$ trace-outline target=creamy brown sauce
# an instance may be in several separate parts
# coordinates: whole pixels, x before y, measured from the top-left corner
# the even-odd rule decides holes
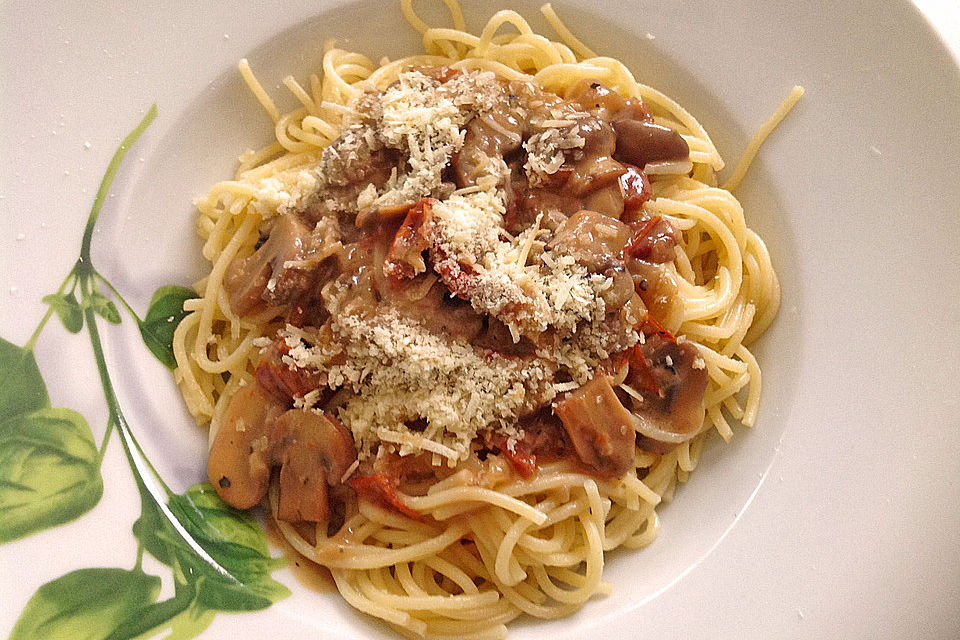
[[[365,193],[380,193],[399,172],[410,172],[412,161],[393,149],[371,147],[361,125],[333,143],[325,158],[324,187],[302,205],[265,222],[257,251],[230,264],[225,283],[234,311],[243,316],[276,307],[287,323],[315,331],[315,341],[329,346],[329,365],[339,364],[345,357],[330,326],[335,315],[372,316],[390,311],[412,320],[432,334],[466,342],[476,350],[526,363],[540,350],[561,347],[571,332],[513,327],[509,304],[495,316],[477,311],[478,271],[446,254],[432,234],[433,206],[458,190],[476,188],[498,167],[506,206],[501,227],[516,236],[537,225],[542,234],[532,251],[570,257],[589,275],[603,276],[611,283],[601,294],[606,325],[617,331],[634,330],[648,340],[613,355],[589,382],[554,399],[533,395],[517,421],[524,437],[509,442],[494,431],[476,440],[472,456],[509,461],[514,473],[526,477],[535,472],[537,460],[568,458],[597,475],[619,475],[631,467],[635,445],[663,453],[674,444],[636,437],[631,412],[645,417],[666,432],[684,434],[700,427],[706,373],[696,366],[697,348],[670,335],[680,324],[678,289],[663,264],[671,261],[681,235],[665,220],[647,215],[642,207],[652,194],[643,168],[647,163],[687,159],[690,150],[678,132],[655,124],[640,99],[624,99],[599,83],[584,81],[562,98],[527,83],[499,81],[495,103],[465,123],[463,142],[428,193],[402,193],[379,207],[359,207]],[[323,506],[338,495],[358,491],[403,511],[396,489],[415,495],[452,470],[431,463],[429,456],[382,455],[349,469],[357,454],[349,431],[334,418],[347,390],[330,390],[327,370],[290,365],[287,346],[279,338],[262,356],[254,387],[235,396],[210,454],[210,479],[227,502],[244,507],[261,499],[271,475],[281,486],[280,515],[291,521],[325,521],[331,510]],[[630,363],[629,383],[645,400],[639,403],[609,382],[618,365]],[[426,72],[439,84],[455,81],[456,72],[437,68]],[[319,412],[292,406],[312,392]],[[407,425],[412,434],[423,428],[414,421]],[[364,103],[376,110],[376,95]]]
[[[337,593],[336,584],[329,569],[299,554],[287,540],[280,530],[272,517],[268,515],[266,519],[265,531],[268,544],[272,550],[279,551],[289,560],[288,565],[291,572],[301,585],[317,593]]]

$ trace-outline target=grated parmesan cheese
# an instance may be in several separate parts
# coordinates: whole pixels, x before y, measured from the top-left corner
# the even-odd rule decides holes
[[[504,227],[506,192],[511,170],[501,157],[480,158],[472,177],[474,184],[454,192],[441,176],[455,154],[463,148],[467,125],[504,99],[504,87],[491,72],[462,72],[444,82],[419,71],[406,71],[387,89],[363,93],[344,111],[344,133],[322,152],[316,172],[291,172],[261,179],[254,197],[255,207],[266,216],[298,206],[361,214],[433,197],[429,218],[423,226],[434,272],[424,279],[424,293],[438,277],[452,293],[468,301],[476,312],[497,318],[507,326],[515,342],[526,336],[535,344],[535,358],[515,358],[470,345],[465,339],[434,332],[414,319],[386,306],[360,311],[350,304],[347,287],[332,281],[321,294],[331,318],[322,341],[317,330],[288,325],[277,332],[287,349],[281,360],[289,366],[318,370],[321,387],[338,390],[336,405],[339,419],[351,430],[362,462],[378,454],[382,446],[403,455],[427,452],[451,465],[469,456],[472,441],[491,429],[506,437],[509,449],[524,436],[516,420],[586,382],[609,357],[642,341],[642,335],[620,323],[618,313],[608,319],[602,294],[613,286],[612,279],[596,273],[544,242],[541,220],[513,236]],[[531,101],[529,107],[543,109],[551,116],[531,124],[535,132],[521,145],[526,153],[525,174],[534,187],[559,170],[571,152],[585,146],[586,114],[548,96],[544,102]],[[296,408],[313,409],[322,396],[320,388],[294,400]],[[283,266],[308,269],[332,254],[326,253]],[[322,229],[332,238],[317,245],[339,248],[339,229]],[[261,339],[256,345],[266,350],[269,344]]]
[[[525,172],[531,185],[536,186],[544,182],[548,176],[556,173],[565,161],[565,151],[583,147],[586,139],[579,135],[579,126],[574,126],[568,129],[565,125],[559,128],[554,126],[547,129],[530,137],[523,145],[528,154],[524,167]]]
[[[523,362],[480,350],[461,340],[432,333],[411,319],[391,311],[370,317],[350,315],[336,317],[332,327],[343,348],[341,364],[331,364],[330,354],[305,342],[302,333],[289,326],[279,334],[292,347],[287,357],[299,367],[314,367],[326,372],[329,387],[346,387],[353,392],[340,409],[340,420],[352,430],[362,459],[375,454],[377,444],[382,441],[398,444],[401,455],[422,451],[431,451],[452,460],[467,459],[471,442],[481,430],[493,427],[516,438],[521,435],[515,424],[516,419],[556,396],[549,382],[556,370],[550,361]],[[422,419],[427,423],[423,433],[411,433],[405,424]]]
[[[457,294],[468,299],[478,313],[491,315],[504,322],[517,339],[520,335],[536,336],[551,328],[568,334],[574,332],[581,321],[596,322],[604,316],[605,306],[600,294],[613,285],[609,277],[590,273],[570,256],[553,256],[553,251],[544,251],[528,265],[529,249],[539,231],[538,224],[511,239],[503,228],[503,196],[501,191],[489,190],[451,197],[434,205],[432,231],[435,246],[434,267],[450,287],[452,280]]]
[[[317,177],[313,172],[305,170],[281,172],[261,179],[256,183],[251,203],[255,210],[265,219],[275,215],[279,215],[297,206],[307,196],[316,190],[318,183]]]
[[[350,182],[358,167],[366,162],[371,154],[385,148],[400,151],[402,171],[394,174],[382,185],[367,184],[356,197],[328,203],[328,209],[361,212],[413,203],[419,198],[439,195],[442,187],[442,170],[463,146],[466,123],[479,112],[490,109],[495,103],[501,89],[493,72],[464,72],[443,83],[419,71],[401,72],[396,82],[380,93],[372,92],[361,94],[351,109],[356,115],[338,140],[325,149],[320,164],[321,185],[341,186]]]

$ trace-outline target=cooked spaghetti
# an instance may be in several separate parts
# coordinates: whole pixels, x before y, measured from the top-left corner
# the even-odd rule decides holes
[[[467,33],[458,3],[447,0],[454,28],[428,27],[403,0],[402,13],[423,36],[425,54],[375,64],[360,54],[330,47],[308,87],[283,79],[303,107],[282,115],[243,60],[239,70],[275,125],[276,143],[242,155],[235,179],[219,183],[197,203],[204,256],[213,264],[175,335],[176,377],[191,414],[210,427],[209,477],[225,501],[243,509],[265,500],[283,535],[300,554],[330,569],[341,595],[353,606],[414,637],[503,638],[506,623],[522,614],[548,619],[566,615],[612,587],[601,580],[605,550],[644,547],[654,540],[660,527],[656,510],[695,467],[711,430],[730,440],[730,417],[750,427],[756,420],[761,389],[760,366],[747,348],[773,321],[780,301],[779,285],[763,241],[746,226],[741,205],[716,179],[724,163],[703,127],[675,101],[641,83],[616,59],[598,56],[572,35],[548,5],[541,10],[561,40],[540,36],[513,10],[494,14],[479,36]]]

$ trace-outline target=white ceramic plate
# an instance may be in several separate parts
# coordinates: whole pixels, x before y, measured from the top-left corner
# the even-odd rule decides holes
[[[960,632],[960,226],[960,68],[915,7],[903,1],[852,3],[734,0],[721,3],[575,2],[555,5],[576,33],[599,52],[623,58],[639,78],[676,98],[702,121],[732,166],[750,135],[796,82],[808,90],[801,103],[768,142],[739,192],[750,223],[767,241],[784,285],[784,308],[757,351],[764,373],[764,399],[756,429],[738,429],[731,445],[713,441],[696,473],[664,510],[660,538],[645,551],[611,553],[605,571],[615,590],[562,622],[516,622],[509,637],[724,638],[956,638]],[[354,2],[208,3],[170,7],[168,3],[4,4],[0,64],[0,336],[24,345],[46,309],[39,298],[55,291],[75,261],[87,212],[114,146],[155,101],[161,115],[129,154],[106,201],[93,241],[94,262],[141,315],[159,285],[191,283],[202,271],[191,200],[232,171],[236,155],[269,139],[269,123],[234,71],[236,60],[246,55],[273,96],[284,73],[306,78],[330,37],[374,57],[415,52],[419,42],[390,3]],[[103,462],[104,496],[89,513],[68,524],[0,546],[0,634],[7,635],[34,591],[67,572],[88,567],[133,567],[138,553],[131,526],[140,513],[136,488],[115,433]],[[192,426],[169,375],[147,352],[128,317],[119,328],[100,323],[106,358],[123,412],[158,473],[178,492],[203,479],[204,433]],[[202,637],[393,637],[387,628],[351,610],[335,593],[314,593],[284,570],[274,573],[294,594],[262,612],[217,616]],[[87,337],[69,335],[52,320],[37,343],[36,355],[54,406],[68,407],[84,415],[99,445],[108,416]],[[476,29],[503,2],[467,2],[468,23]],[[168,571],[148,558],[143,567],[163,577],[162,598],[173,594]],[[547,30],[533,2],[514,3],[535,26]],[[939,20],[960,19],[955,8],[938,7]]]

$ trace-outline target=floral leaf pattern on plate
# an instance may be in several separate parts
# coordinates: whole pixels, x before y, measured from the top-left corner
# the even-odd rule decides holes
[[[184,301],[198,297],[194,290],[178,286],[165,286],[158,289],[153,295],[147,312],[143,320],[138,322],[140,333],[146,345],[156,358],[169,369],[174,369],[176,365],[172,344],[174,330],[187,313],[184,309]]]
[[[160,591],[160,577],[148,575],[139,570],[129,571],[117,568],[90,568],[74,571],[42,586],[29,601],[11,633],[10,640],[23,640],[41,638],[70,640],[78,638],[107,638],[124,622],[155,601]]]
[[[101,293],[97,291],[93,291],[88,301],[84,302],[98,315],[112,324],[119,324],[121,321],[121,317],[115,304],[111,300]]]
[[[50,402],[48,392],[36,362],[32,349],[22,348],[0,338],[0,421],[19,414],[50,406]]]
[[[191,289],[171,286],[159,288],[142,320],[111,283],[95,269],[89,253],[95,224],[113,179],[126,152],[157,115],[154,105],[136,128],[122,141],[105,173],[86,224],[79,258],[56,292],[43,298],[49,308],[24,348],[0,338],[0,544],[72,520],[97,505],[103,492],[100,464],[112,433],[117,431],[141,498],[141,515],[132,528],[139,546],[133,569],[109,568],[79,569],[47,583],[37,590],[17,620],[10,638],[121,638],[150,637],[163,633],[174,639],[193,638],[209,626],[217,611],[249,611],[266,608],[291,592],[270,575],[285,561],[271,558],[263,531],[255,517],[223,504],[209,483],[195,485],[181,495],[170,490],[143,453],[119,403],[105,359],[97,317],[115,325],[123,321],[117,303],[132,316],[147,347],[168,369],[176,366],[172,348],[173,332],[186,314],[183,302],[197,296]],[[103,439],[98,448],[86,419],[71,409],[51,408],[48,392],[32,350],[47,322],[55,313],[68,332],[77,333],[87,328],[109,415]],[[160,578],[146,574],[141,567],[144,550],[171,569],[175,596],[159,602]]]
[[[103,484],[100,472],[100,457],[88,423],[78,412],[62,408],[44,408],[0,421],[0,543],[5,542],[70,521],[92,509],[99,501],[103,491]]]
[[[42,301],[52,307],[64,327],[71,333],[78,333],[83,328],[83,311],[73,292],[50,294],[43,297]]]
[[[178,567],[186,583],[196,590],[197,601],[203,608],[225,611],[244,611],[261,609],[288,595],[290,591],[271,578],[271,571],[283,565],[285,561],[272,558],[267,548],[264,535],[259,523],[251,514],[236,510],[222,502],[208,482],[190,487],[184,494],[170,496],[169,508],[189,534],[216,563],[212,565],[197,554],[160,514],[151,501],[144,500],[143,514],[134,526],[134,531],[146,549],[159,560],[172,567]]]
[[[71,521],[94,507],[102,495],[103,487],[100,471],[100,456],[88,423],[81,415],[69,409],[51,408],[48,392],[32,351],[32,343],[22,348],[0,338],[0,543],[8,542],[39,531]]]

